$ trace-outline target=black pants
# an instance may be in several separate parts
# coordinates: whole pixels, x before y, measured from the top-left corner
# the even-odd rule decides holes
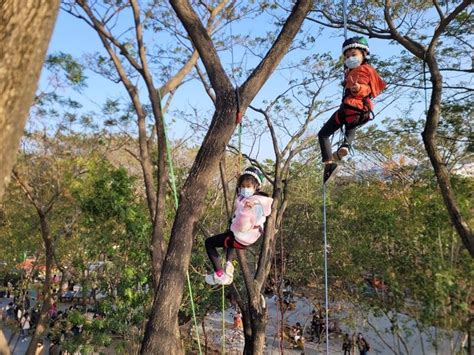
[[[235,258],[235,249],[245,249],[246,247],[236,241],[232,231],[226,231],[226,232],[210,237],[205,240],[205,246],[208,256],[212,263],[215,271],[222,269],[220,257],[217,248],[220,247],[226,249],[226,261],[230,261],[232,262]]]
[[[331,143],[330,138],[334,133],[344,125],[339,118],[339,110],[334,113],[321,129],[318,134],[318,137],[321,150],[322,160],[324,162],[332,160],[332,147]],[[358,125],[350,124],[352,125],[345,125],[344,136],[344,145],[350,145],[354,138]]]

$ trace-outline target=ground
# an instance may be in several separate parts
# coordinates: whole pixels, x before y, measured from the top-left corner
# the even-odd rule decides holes
[[[386,318],[370,316],[369,321],[383,337],[383,342],[375,330],[368,325],[367,321],[350,314],[346,311],[341,311],[337,316],[341,320],[340,325],[344,333],[362,332],[372,347],[370,354],[389,354],[394,352],[389,348],[395,349],[399,353],[407,353],[402,349],[398,351],[399,342],[387,331],[391,325]],[[306,340],[304,349],[293,349],[285,344],[284,354],[296,355],[304,353],[308,355],[317,354],[324,354],[326,346],[324,342],[319,344],[310,341],[309,330],[312,317],[313,305],[307,297],[295,297],[295,309],[285,312],[285,324],[292,325],[299,321],[305,329],[305,336]],[[266,303],[268,308],[269,320],[267,328],[266,354],[280,354],[279,345],[278,327],[281,321],[276,302],[274,297],[266,297]],[[233,328],[233,309],[226,309],[225,314],[226,354],[241,354],[244,342],[242,331]],[[423,340],[424,354],[436,354],[430,339],[437,332],[439,337],[442,331],[431,328],[426,332],[420,335],[416,330],[410,338],[404,337],[411,354],[422,354],[421,340]],[[208,315],[205,320],[205,324],[208,340],[217,349],[221,349],[222,321],[222,313],[214,313]],[[437,353],[438,355],[451,354],[451,345],[458,350],[462,334],[455,333],[449,338],[445,336],[440,342]],[[10,329],[3,329],[6,337],[10,341],[11,349],[15,349],[14,354],[25,354],[30,338],[23,342],[17,341],[18,337],[14,334],[13,338]],[[342,354],[342,334],[331,334],[329,345],[329,354]],[[404,315],[400,315],[400,319],[410,328],[414,331],[414,322]],[[0,308],[12,300],[0,298]],[[348,324],[359,324],[359,327],[353,328]],[[49,348],[49,343],[45,340],[45,349]],[[49,354],[45,350],[42,354]]]

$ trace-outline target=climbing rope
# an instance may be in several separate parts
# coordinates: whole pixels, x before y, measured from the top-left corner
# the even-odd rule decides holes
[[[225,287],[226,286],[222,285],[222,354],[225,354],[225,342],[226,344],[225,335]]]
[[[325,318],[326,354],[329,354],[329,296],[328,273],[328,254],[327,231],[327,225],[326,202],[326,184],[323,182],[322,192],[323,196],[323,228],[324,250],[324,278]],[[343,0],[343,16],[344,36],[344,40],[347,40],[347,0]]]
[[[328,255],[327,234],[327,230],[326,207],[326,185],[327,184],[323,183],[323,227],[324,249],[324,276],[325,298],[325,321],[326,343],[326,354],[329,354],[329,319],[328,284]]]
[[[428,110],[428,99],[427,94],[428,90],[427,87],[426,68],[426,50],[423,57],[423,74],[424,92],[424,99],[425,111],[425,115],[427,114]]]
[[[161,94],[157,89],[159,98],[160,111],[162,115],[165,139],[166,143],[166,151],[168,163],[169,171],[169,178],[172,189],[174,201],[175,208],[177,211],[179,204],[177,191],[176,184],[176,177],[175,177],[170,145],[168,138],[167,139],[166,125],[162,108],[161,101],[162,101]],[[193,320],[196,331],[199,354],[202,355],[202,351],[201,347],[199,331],[196,314],[195,305],[193,297],[193,293],[192,286],[188,270],[186,272],[186,276],[191,306]]]
[[[343,0],[343,14],[344,32],[344,40],[347,40],[347,0]]]
[[[343,4],[343,18],[344,38],[345,42],[347,39],[347,32],[348,28],[347,23],[347,11],[348,13],[347,4],[347,0],[342,0]],[[340,131],[339,140],[337,144],[337,147],[339,147],[344,143],[345,139],[345,127],[341,125]],[[344,85],[343,84],[342,96],[342,100],[344,99],[345,91]],[[332,144],[332,140],[334,137],[331,140],[331,146]],[[349,149],[353,149],[350,146]]]

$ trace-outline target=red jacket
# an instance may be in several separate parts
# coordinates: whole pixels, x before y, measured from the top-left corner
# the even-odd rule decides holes
[[[364,109],[364,98],[366,101],[369,109],[373,110],[373,104],[370,99],[379,95],[386,85],[384,81],[380,77],[376,71],[371,65],[366,63],[348,71],[345,78],[345,86],[346,94],[343,100],[343,103],[356,107],[360,109]],[[356,83],[360,85],[360,88],[358,92],[354,94],[351,93],[350,88]]]

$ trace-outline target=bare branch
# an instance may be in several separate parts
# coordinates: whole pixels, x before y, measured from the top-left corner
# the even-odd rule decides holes
[[[232,90],[232,85],[221,63],[216,50],[208,33],[202,24],[197,15],[186,0],[170,0],[171,4],[187,31],[198,51],[205,66],[212,85],[217,95]]]
[[[38,211],[42,209],[41,205],[34,195],[35,195],[34,190],[27,182],[22,179],[16,170],[17,169],[13,169],[12,171],[12,175],[15,180],[18,184],[28,199]]]
[[[87,1],[81,0],[77,0],[77,2],[81,7],[90,19],[92,23],[92,27],[98,32],[101,37],[102,41],[109,41],[116,47],[120,50],[120,52],[137,71],[141,72],[142,68],[129,52],[125,45],[121,43],[107,30],[102,22],[98,20],[87,3]]]
[[[298,0],[294,6],[290,15],[284,25],[275,42],[265,56],[245,82],[240,89],[242,102],[242,106],[245,107],[250,104],[250,103],[280,62],[283,56],[287,51],[292,41],[313,4],[312,0]]]
[[[263,115],[267,123],[267,126],[269,129],[273,145],[274,152],[275,152],[276,162],[277,164],[281,161],[282,155],[279,148],[277,137],[272,121],[269,116],[267,112],[261,109],[259,109],[251,105],[249,107],[253,110]]]
[[[465,0],[457,6],[448,16],[442,18],[440,22],[436,28],[430,43],[428,50],[429,52],[433,52],[437,44],[439,38],[444,31],[447,26],[451,23],[451,21],[455,19],[457,15],[461,13],[465,9],[472,3],[472,0]]]
[[[433,4],[435,7],[436,11],[437,11],[441,21],[442,20],[445,18],[445,17],[443,12],[437,0],[433,0]]]
[[[216,98],[214,93],[212,90],[211,86],[209,85],[205,76],[201,69],[200,70],[199,64],[196,63],[195,68],[200,80],[204,87],[206,92],[214,104],[215,106],[216,102]]]
[[[385,0],[384,13],[385,20],[389,28],[393,38],[407,49],[416,56],[421,59],[423,59],[425,55],[425,47],[418,43],[413,40],[407,36],[402,36],[398,31],[396,27],[390,14],[391,0]]]

